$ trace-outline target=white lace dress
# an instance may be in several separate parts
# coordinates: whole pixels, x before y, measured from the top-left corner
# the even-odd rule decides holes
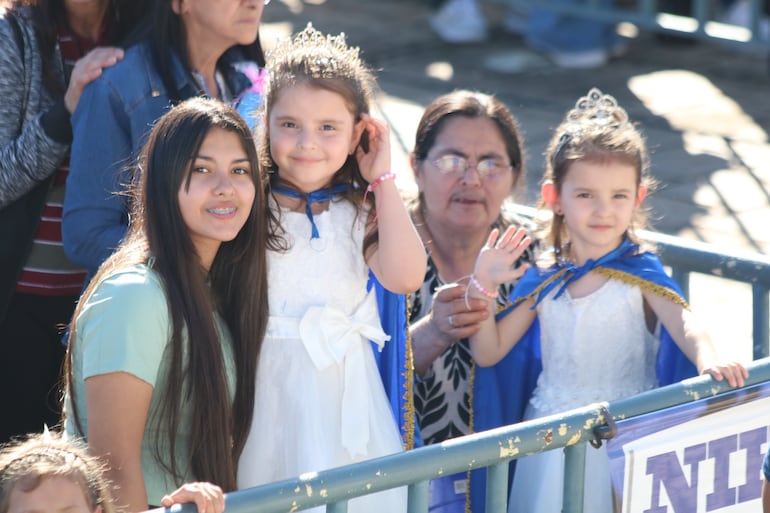
[[[538,305],[537,311],[541,326],[542,370],[526,413],[526,419],[543,417],[600,401],[608,401],[636,394],[656,386],[655,361],[658,348],[658,337],[648,332],[645,321],[641,289],[615,280],[610,280],[586,297],[572,298],[567,291],[554,301],[556,289]],[[509,505],[509,513],[554,513],[562,510],[564,454],[562,449],[556,449],[520,459],[517,464]],[[605,444],[601,449],[587,448],[584,501],[584,511],[594,513],[608,513],[613,511],[608,457]]]
[[[366,292],[368,268],[362,256],[363,226],[355,219],[356,209],[347,202],[331,202],[329,210],[314,216],[321,238],[311,239],[311,227],[305,212],[281,211],[281,222],[290,236],[291,249],[286,253],[268,252],[270,321],[259,358],[254,415],[251,429],[238,469],[238,488],[246,488],[402,451],[398,427],[388,402],[376,364],[370,339],[382,344],[389,337],[382,331],[375,296]],[[349,502],[348,512],[402,512],[406,510],[406,489],[396,489],[362,497]]]

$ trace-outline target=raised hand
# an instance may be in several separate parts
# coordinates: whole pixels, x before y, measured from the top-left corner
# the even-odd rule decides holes
[[[386,123],[367,114],[363,114],[360,123],[362,123],[364,128],[362,138],[366,137],[368,143],[359,145],[356,151],[356,155],[361,173],[364,179],[371,183],[381,176],[391,172],[390,151],[390,130]],[[366,152],[364,148],[366,145]]]
[[[477,280],[476,288],[482,287],[481,292],[490,291],[496,291],[499,284],[518,279],[526,270],[528,266],[524,265],[514,269],[515,263],[532,241],[526,230],[510,225],[498,239],[499,229],[493,229],[490,234],[476,261],[473,277]]]

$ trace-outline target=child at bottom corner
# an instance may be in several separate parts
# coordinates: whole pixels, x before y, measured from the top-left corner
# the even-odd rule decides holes
[[[74,440],[69,440],[46,430],[43,434],[32,434],[26,439],[13,441],[0,448],[0,513],[54,512],[81,513],[117,513],[121,510],[113,502],[107,481],[103,475],[104,467],[96,458],[88,455],[85,446]],[[225,500],[221,488],[207,483],[189,483],[162,498],[162,507],[170,507],[175,504],[190,502],[195,503],[199,513],[220,513],[224,511]]]
[[[541,190],[543,202],[552,210],[548,239],[554,249],[524,273],[511,295],[512,306],[494,321],[492,314],[471,341],[472,354],[480,365],[493,365],[524,337],[535,335],[534,325],[539,325],[543,367],[524,418],[543,417],[599,401],[611,401],[683,379],[696,373],[712,375],[716,380],[727,379],[731,386],[742,386],[748,373],[740,363],[721,361],[711,341],[691,313],[676,283],[666,274],[657,255],[642,244],[635,232],[644,226],[641,207],[651,180],[647,175],[647,153],[643,137],[614,98],[593,88],[567,115],[555,133],[548,148],[546,177]],[[518,460],[509,502],[509,513],[551,513],[562,509],[564,455],[562,450],[552,450]],[[510,267],[529,242],[522,230],[509,229],[504,233],[492,232],[478,257],[471,281],[471,295],[493,299],[497,285],[523,273]],[[616,507],[611,487],[607,447],[587,451],[583,511],[610,513]]]

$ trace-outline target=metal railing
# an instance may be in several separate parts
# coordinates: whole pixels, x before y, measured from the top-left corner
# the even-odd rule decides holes
[[[670,236],[651,232],[641,232],[642,237],[656,244],[663,262],[672,269],[672,276],[680,285],[687,295],[689,290],[690,274],[698,273],[749,284],[752,289],[752,322],[753,356],[755,360],[770,355],[770,257],[759,254],[742,254],[716,251],[713,246]]]
[[[408,486],[408,513],[428,512],[429,479],[479,468],[487,467],[487,513],[506,512],[509,460],[549,450],[565,448],[564,513],[582,512],[582,500],[586,443],[597,438],[609,414],[614,419],[625,419],[724,393],[730,389],[725,382],[716,382],[709,376],[702,376],[617,401],[590,405],[557,415],[482,432],[403,453],[227,494],[227,513],[255,513],[292,512],[326,504],[328,513],[343,513],[347,511],[347,501],[355,497],[401,486]],[[656,245],[664,263],[672,269],[672,275],[688,293],[690,274],[699,273],[750,284],[752,288],[753,350],[755,361],[747,367],[751,373],[746,386],[770,381],[770,369],[768,328],[770,324],[770,258],[766,256],[719,252],[709,245],[647,231],[639,235]],[[518,206],[516,212],[530,219],[536,211],[530,207]],[[172,508],[183,513],[196,513],[193,505]]]
[[[716,382],[709,376],[701,376],[620,400],[590,405],[560,414],[474,434],[405,452],[227,494],[227,513],[277,513],[292,512],[327,504],[327,512],[340,513],[347,511],[347,502],[355,497],[403,486],[408,486],[408,513],[424,513],[428,511],[428,484],[430,479],[467,470],[487,467],[486,513],[504,513],[508,503],[508,461],[549,450],[565,448],[564,513],[578,513],[582,512],[583,469],[587,442],[602,437],[598,432],[606,427],[609,414],[613,420],[627,419],[666,408],[716,396],[731,390],[725,381]],[[746,366],[750,374],[745,387],[770,381],[770,359],[763,359]],[[195,505],[174,506],[171,511],[183,513],[196,513]]]
[[[695,39],[714,40],[755,49],[770,50],[770,38],[763,38],[760,29],[760,19],[768,14],[763,13],[762,0],[750,0],[749,22],[747,27],[714,21],[712,17],[717,2],[713,0],[691,0],[691,12],[689,16],[670,14],[659,11],[659,0],[637,0],[633,2],[614,2],[609,5],[601,0],[584,0],[577,2],[564,2],[564,0],[494,0],[495,2],[527,9],[540,8],[562,14],[611,23],[629,22],[642,29],[665,34],[674,34]]]

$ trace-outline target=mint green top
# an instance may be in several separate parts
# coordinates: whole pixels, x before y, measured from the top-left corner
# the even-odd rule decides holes
[[[170,355],[170,316],[162,280],[155,271],[144,265],[138,265],[118,272],[104,279],[88,299],[77,319],[73,360],[73,381],[76,401],[84,436],[88,437],[88,414],[85,403],[85,382],[89,377],[116,372],[127,372],[152,385],[154,389],[164,390]],[[176,460],[181,479],[175,479],[155,460],[155,423],[153,417],[159,406],[159,394],[153,393],[142,443],[142,468],[149,505],[158,506],[162,497],[184,483],[197,480],[190,472],[188,461],[192,415],[189,404],[184,402],[181,407],[176,443]],[[219,316],[215,316],[222,343],[231,400],[235,389],[235,370],[231,339],[228,329]],[[69,434],[77,435],[74,422],[69,414],[64,428]],[[65,410],[69,410],[69,396],[65,400]],[[183,331],[184,342],[187,343],[186,331]],[[161,449],[168,451],[164,443]]]

